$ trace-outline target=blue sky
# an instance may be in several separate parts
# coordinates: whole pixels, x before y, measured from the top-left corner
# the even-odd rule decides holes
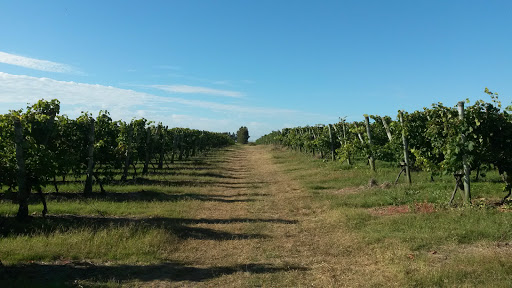
[[[499,93],[503,103],[509,105],[512,98],[512,1],[504,1],[247,1],[0,1],[0,113],[24,107],[40,98],[61,100],[62,113],[75,118],[83,109],[95,114],[102,109],[108,109],[115,119],[129,120],[134,117],[143,117],[172,126],[234,132],[241,126],[248,126],[252,141],[273,130],[294,126],[336,122],[339,116],[351,120],[361,120],[364,114],[395,115],[398,109],[413,111],[436,102],[452,105],[467,98],[488,100],[483,92],[485,87]]]

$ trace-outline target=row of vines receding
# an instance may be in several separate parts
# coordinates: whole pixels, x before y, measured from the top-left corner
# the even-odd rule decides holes
[[[457,187],[465,191],[465,200],[468,205],[471,201],[469,181],[469,174],[472,170],[477,179],[484,170],[493,169],[498,171],[504,183],[504,190],[508,192],[503,201],[512,193],[512,105],[503,109],[497,93],[493,93],[486,88],[485,92],[491,97],[491,102],[479,100],[472,105],[464,107],[464,101],[453,107],[448,107],[438,102],[428,108],[410,113],[401,110],[395,118],[387,116],[364,115],[364,121],[349,122],[342,118],[334,124],[287,128],[266,135],[258,139],[255,143],[281,145],[295,150],[334,160],[345,161],[351,166],[356,159],[367,161],[369,168],[375,171],[375,160],[395,163],[408,173],[410,169],[428,171],[432,177],[442,174],[454,174],[456,182],[455,194]]]
[[[32,191],[38,192],[44,205],[43,216],[48,212],[42,191],[45,186],[52,185],[58,193],[57,178],[64,180],[69,176],[83,183],[83,194],[91,194],[93,182],[99,184],[101,192],[105,193],[104,185],[112,181],[116,177],[123,181],[135,180],[138,174],[146,174],[151,169],[157,170],[174,163],[175,159],[181,160],[213,149],[234,144],[232,137],[229,133],[217,133],[184,128],[169,128],[161,123],[156,124],[146,119],[134,119],[129,122],[114,121],[107,111],[101,111],[95,119],[90,113],[84,112],[77,119],[71,119],[65,115],[59,115],[61,103],[57,100],[46,101],[42,100],[24,110],[16,110],[0,116],[0,188],[13,195],[19,204],[17,216],[20,220],[28,217],[28,199]]]

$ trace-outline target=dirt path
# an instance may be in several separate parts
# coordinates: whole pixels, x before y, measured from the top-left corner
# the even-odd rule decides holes
[[[172,286],[209,287],[309,287],[370,286],[385,283],[393,285],[394,279],[389,271],[384,271],[369,251],[361,253],[365,249],[357,243],[357,239],[343,230],[339,213],[329,209],[328,204],[314,201],[308,193],[301,188],[299,183],[291,179],[273,162],[269,147],[255,146],[245,146],[240,148],[235,148],[227,154],[227,160],[224,164],[225,180],[221,184],[210,187],[207,193],[220,197],[221,201],[198,203],[199,207],[195,216],[198,222],[194,227],[207,229],[222,236],[205,239],[190,239],[183,242],[175,256],[176,260],[191,268],[187,273],[193,274],[183,276],[183,281],[174,282]]]

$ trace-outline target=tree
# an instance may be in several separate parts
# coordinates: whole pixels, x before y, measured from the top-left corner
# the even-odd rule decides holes
[[[242,144],[246,144],[248,143],[248,139],[250,138],[247,127],[243,126],[242,127],[241,126],[237,132],[237,142]]]

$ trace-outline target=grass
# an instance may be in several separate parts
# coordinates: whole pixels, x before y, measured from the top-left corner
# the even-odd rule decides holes
[[[30,200],[30,221],[21,224],[14,219],[17,207],[12,200],[14,195],[0,194],[0,264],[0,287],[112,287],[181,286],[234,286],[226,283],[259,283],[259,278],[268,279],[268,275],[285,273],[296,266],[249,261],[253,243],[265,240],[267,222],[279,221],[291,226],[294,222],[266,217],[248,216],[246,210],[268,194],[261,191],[268,184],[245,178],[250,169],[242,165],[244,158],[239,146],[213,152],[207,156],[174,163],[171,169],[165,169],[123,182],[116,179],[105,187],[108,193],[100,194],[98,185],[94,187],[94,193],[86,197],[81,194],[82,180],[69,177],[65,183],[59,183],[60,193],[55,192],[50,185],[44,190],[47,200],[49,213],[45,219],[40,214],[42,207],[36,194]]]
[[[386,264],[402,277],[405,286],[416,287],[465,286],[479,287],[483,286],[506,287],[511,283],[510,269],[512,265],[508,257],[512,256],[512,249],[508,248],[512,241],[512,214],[507,205],[499,207],[495,204],[504,196],[499,176],[495,171],[489,171],[486,178],[472,184],[473,207],[463,209],[461,197],[457,195],[454,208],[447,204],[454,187],[454,179],[449,176],[435,177],[435,182],[431,182],[426,172],[412,172],[413,185],[402,184],[392,185],[399,169],[388,164],[376,162],[378,169],[376,173],[371,172],[363,163],[358,163],[351,169],[347,169],[348,165],[337,162],[328,162],[299,153],[274,147],[273,158],[289,176],[298,181],[319,202],[325,203],[332,209],[339,212],[337,219],[340,228],[354,233],[364,245],[355,254],[363,253],[363,249],[369,249]],[[369,188],[368,183],[371,178],[379,184],[388,183]],[[427,211],[423,211],[420,207],[428,207]]]
[[[413,251],[421,250],[426,251],[444,245],[472,244],[484,241],[494,242],[510,240],[512,235],[512,219],[508,215],[494,210],[490,211],[479,209],[458,209],[454,210],[442,210],[434,213],[426,214],[409,213],[389,217],[375,216],[360,210],[347,215],[347,221],[352,228],[365,236],[365,243],[370,244],[384,243],[389,240],[402,242],[409,249]]]
[[[169,253],[174,250],[177,243],[177,237],[165,229],[156,227],[142,227],[138,225],[116,225],[112,224],[98,229],[87,227],[54,231],[46,234],[35,231],[30,234],[7,237],[1,241],[0,251],[3,263],[8,265],[23,262],[79,261],[85,260],[95,262],[135,263],[146,264],[168,260]]]
[[[172,169],[165,169],[145,176],[137,180],[147,184],[105,184],[106,194],[99,194],[99,186],[95,185],[94,194],[86,197],[81,194],[83,186],[79,179],[67,176],[67,183],[59,183],[60,192],[56,193],[52,184],[43,189],[46,195],[49,214],[46,219],[41,217],[42,205],[36,195],[31,196],[29,208],[32,219],[27,223],[19,223],[13,218],[17,211],[17,203],[8,199],[6,192],[0,203],[0,259],[4,265],[37,262],[50,262],[71,260],[90,261],[97,263],[156,263],[169,260],[169,252],[175,250],[180,238],[200,236],[202,231],[196,231],[186,226],[188,217],[202,201],[223,201],[219,196],[202,194],[203,186],[196,183],[215,183],[222,180],[223,174],[218,166],[225,151],[219,151],[206,157],[200,157],[186,161],[177,161],[172,165]]]
[[[503,195],[498,175],[492,171],[482,181],[472,183],[474,207],[463,207],[459,194],[453,207],[447,204],[454,185],[452,176],[436,177],[433,183],[427,173],[413,172],[413,185],[393,184],[399,169],[390,163],[377,162],[378,171],[374,173],[362,162],[350,167],[344,163],[326,161],[296,152],[270,147],[236,145],[227,149],[185,161],[178,161],[168,168],[122,182],[118,179],[104,186],[108,193],[102,195],[96,185],[92,196],[81,195],[82,180],[69,177],[68,182],[59,184],[60,193],[56,193],[50,185],[45,190],[49,211],[47,218],[41,216],[42,205],[34,194],[30,204],[31,221],[19,224],[14,218],[17,208],[7,194],[0,194],[0,276],[0,287],[68,287],[72,286],[93,287],[304,287],[384,287],[510,287],[512,269],[512,215],[510,205],[495,206]],[[372,178],[376,185],[367,186]]]
[[[192,209],[193,203],[185,200],[173,201],[107,201],[95,199],[82,199],[78,200],[58,201],[46,201],[51,215],[63,215],[67,214],[80,215],[113,216],[152,217],[182,217],[188,211]],[[0,207],[0,214],[7,216],[15,216],[19,205],[12,203],[3,203]],[[33,215],[40,215],[43,208],[42,204],[29,205],[29,212]],[[187,196],[183,196],[178,198],[187,198]]]

